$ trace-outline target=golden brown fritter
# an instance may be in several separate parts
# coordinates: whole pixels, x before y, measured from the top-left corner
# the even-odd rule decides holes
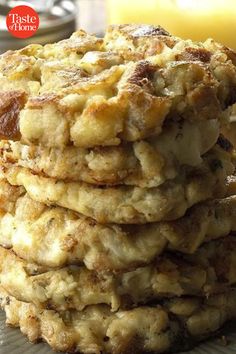
[[[0,244],[13,250],[16,254],[29,262],[41,264],[47,267],[62,267],[67,265],[84,263],[88,269],[100,271],[118,271],[131,270],[136,267],[148,264],[167,249],[178,251],[188,254],[193,254],[205,242],[228,235],[232,231],[236,231],[236,197],[234,196],[228,198],[201,203],[189,209],[186,215],[179,219],[171,222],[164,222],[141,225],[102,225],[89,218],[59,207],[51,207],[33,200],[26,194],[22,194],[20,187],[12,187],[6,182],[2,181],[0,187],[1,210],[0,225]],[[8,196],[7,202],[3,199]]]
[[[17,202],[19,198],[25,195],[25,189],[22,187],[18,188],[20,187],[10,185],[7,181],[1,178],[0,179],[0,204],[1,216],[2,218],[5,213],[15,213],[15,207]]]
[[[218,98],[221,102],[221,106],[225,107],[232,104],[236,97],[234,72],[235,72],[234,66],[236,65],[236,54],[233,50],[210,39],[203,42],[194,42],[190,40],[183,40],[172,36],[160,26],[144,25],[114,25],[109,27],[106,32],[104,40],[105,44],[105,48],[117,53],[121,53],[124,58],[128,61],[149,60],[160,67],[161,76],[168,85],[170,80],[176,84],[171,86],[172,90],[168,92],[169,86],[165,86],[165,90],[170,94],[174,92],[180,94],[181,91],[185,91],[192,83],[191,79],[184,82],[184,76],[193,79],[195,75],[201,71],[200,65],[208,71],[208,77],[203,81],[205,85],[207,81],[209,86],[204,88],[208,91],[210,98],[208,103],[211,105],[213,96],[212,85],[215,81],[214,80],[218,81]],[[202,101],[204,89],[198,81],[201,87],[200,90],[196,90],[194,96],[196,99],[195,104],[198,100],[197,95]],[[183,67],[188,68],[190,72],[184,72]],[[177,73],[178,79],[173,76]],[[216,110],[215,109],[212,104],[212,110]],[[227,81],[229,85],[224,85]],[[226,99],[225,103],[222,102]]]
[[[119,274],[101,273],[89,270],[85,267],[79,267],[73,266],[56,270],[50,270],[46,272],[35,264],[31,264],[14,255],[12,251],[0,247],[0,278],[1,286],[11,295],[22,301],[31,302],[40,307],[55,309],[59,311],[70,309],[82,310],[89,305],[106,304],[111,306],[112,311],[116,311],[120,308],[131,308],[140,304],[159,299],[185,295],[207,296],[228,290],[231,285],[236,285],[236,241],[235,237],[227,237],[217,241],[211,242],[201,247],[195,254],[182,257],[169,254],[165,254],[150,265],[138,268],[132,271]]]
[[[101,352],[110,354],[127,353],[143,354],[148,353],[170,353],[189,349],[198,342],[215,334],[228,321],[236,318],[236,294],[234,289],[222,294],[203,299],[194,297],[176,298],[166,301],[161,305],[140,307],[127,311],[119,311],[112,314],[106,305],[89,306],[82,312],[75,311],[57,312],[50,310],[42,310],[32,304],[19,301],[8,294],[2,287],[0,291],[1,305],[6,313],[6,323],[11,326],[20,327],[22,333],[26,335],[31,342],[35,342],[40,339],[46,342],[56,351],[100,354]]]
[[[159,26],[145,25],[128,24],[124,25],[115,25],[109,26],[105,34],[104,41],[104,45],[107,51],[114,51],[121,54],[126,60],[135,60],[133,61],[144,59],[151,56],[164,53],[169,49],[173,49],[180,39],[170,35],[167,31]]]
[[[5,166],[8,163],[28,168],[37,173],[44,174],[53,178],[70,181],[80,181],[100,185],[114,185],[119,184],[134,185],[142,187],[156,187],[168,180],[176,177],[184,165],[193,167],[199,165],[202,161],[202,155],[212,148],[219,136],[219,125],[217,120],[211,120],[204,122],[201,121],[193,123],[187,121],[169,124],[158,137],[149,138],[148,140],[125,144],[115,147],[99,147],[92,149],[84,149],[71,146],[63,149],[51,148],[47,148],[40,146],[24,145],[19,142],[5,141],[0,141],[0,156]]]
[[[21,139],[22,143],[41,144],[50,147],[61,147],[69,145],[86,148],[101,146],[119,145],[123,141],[136,141],[161,133],[164,121],[185,119],[191,121],[196,120],[217,119],[223,123],[229,115],[227,108],[236,102],[236,55],[233,51],[210,40],[203,43],[196,43],[175,38],[159,27],[139,25],[109,27],[103,40],[89,35],[82,31],[78,31],[69,39],[43,47],[39,45],[32,45],[21,50],[4,54],[0,59],[0,74],[1,94],[14,101],[23,94],[25,105],[16,110],[10,109],[7,116],[0,116],[0,135],[8,139]],[[10,118],[10,124],[6,124]]]
[[[4,167],[4,174],[10,184],[24,187],[32,199],[50,205],[56,205],[76,211],[86,216],[90,217],[103,224],[107,223],[130,224],[143,224],[149,222],[155,222],[165,220],[173,220],[183,216],[187,209],[199,202],[212,198],[221,198],[225,196],[226,190],[226,185],[225,181],[227,176],[233,174],[234,168],[231,162],[231,154],[224,151],[222,149],[216,148],[206,154],[201,165],[192,170],[183,171],[181,175],[174,179],[165,183],[158,187],[148,188],[144,188],[129,186],[102,187],[80,182],[69,182],[58,180],[41,175],[37,175],[30,170],[12,165]]]

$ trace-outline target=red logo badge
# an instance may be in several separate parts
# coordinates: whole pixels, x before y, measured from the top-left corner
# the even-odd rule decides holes
[[[6,20],[7,27],[9,31],[14,37],[21,38],[28,38],[34,35],[38,29],[39,25],[39,17],[37,13],[34,9],[29,6],[25,6],[24,5],[20,6],[17,6],[12,9],[8,14]]]

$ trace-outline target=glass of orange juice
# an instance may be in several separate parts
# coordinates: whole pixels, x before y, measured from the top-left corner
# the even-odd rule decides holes
[[[236,50],[236,0],[107,0],[108,4],[108,19],[110,24],[123,23],[137,23],[158,24],[162,26],[171,33],[186,39],[189,38],[198,41],[204,40],[210,37]]]

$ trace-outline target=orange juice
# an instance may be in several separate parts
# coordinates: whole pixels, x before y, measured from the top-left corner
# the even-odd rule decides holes
[[[173,34],[187,39],[188,38],[199,41],[210,37],[236,50],[236,0],[108,0],[108,13],[109,23],[138,23],[159,24]]]

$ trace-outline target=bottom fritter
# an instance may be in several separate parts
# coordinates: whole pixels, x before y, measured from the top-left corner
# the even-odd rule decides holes
[[[135,354],[142,353],[167,353],[181,351],[189,348],[198,342],[213,335],[228,321],[236,318],[236,290],[232,289],[227,293],[210,297],[206,299],[194,298],[177,298],[165,301],[160,305],[139,307],[129,311],[119,311],[113,314],[106,305],[89,306],[83,312],[69,311],[59,313],[52,310],[42,310],[31,304],[19,301],[7,294],[4,290],[0,288],[1,305],[6,313],[6,324],[16,327],[20,327],[21,331],[33,342],[41,339],[47,342],[54,350],[75,353],[75,352],[95,354],[106,353],[114,354],[123,353]]]

